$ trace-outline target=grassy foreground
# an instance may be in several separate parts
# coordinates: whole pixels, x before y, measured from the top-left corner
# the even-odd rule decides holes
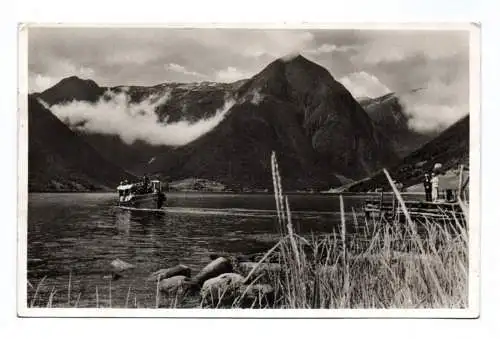
[[[362,235],[352,236],[346,234],[346,220],[342,197],[339,195],[341,220],[338,230],[327,235],[303,237],[295,234],[287,197],[282,194],[277,163],[273,154],[273,176],[278,224],[281,240],[260,258],[259,266],[271,260],[280,264],[282,272],[268,274],[266,283],[271,285],[274,294],[271,303],[260,300],[246,306],[241,295],[232,298],[229,304],[218,303],[210,307],[300,308],[466,308],[468,304],[468,221],[440,222],[425,220],[416,222],[411,219],[404,207],[404,202],[387,172],[386,176],[405,214],[405,222],[392,222],[384,219],[358,220],[354,218],[357,228],[363,228]],[[173,298],[165,298],[157,289],[151,293],[151,300],[139,303],[129,292],[124,305],[111,304],[112,295],[104,305],[96,288],[95,303],[89,307],[182,307],[187,297],[178,295]],[[50,293],[48,300],[41,300],[37,294],[40,284],[30,294],[29,306],[54,307],[52,301],[55,293]],[[71,277],[68,286],[68,301],[60,307],[78,307],[78,301],[70,301]],[[468,217],[468,208],[464,202],[458,201],[464,213]],[[249,286],[261,283],[260,276],[251,280]],[[195,307],[202,307],[204,300],[199,300]],[[253,271],[247,274],[247,278],[253,275]],[[219,291],[221,296],[228,291]]]
[[[347,237],[346,232],[346,221],[342,197],[339,196],[341,217],[340,234],[334,233],[326,237],[305,239],[294,233],[287,197],[282,196],[278,165],[273,154],[273,176],[277,212],[282,238],[277,248],[279,260],[285,268],[285,274],[274,280],[274,287],[281,299],[275,306],[286,308],[466,308],[468,304],[468,221],[462,222],[455,218],[453,222],[421,220],[417,222],[412,221],[404,206],[404,202],[389,174],[385,171],[386,176],[405,214],[405,222],[391,222],[384,219],[363,220],[365,236]],[[468,208],[463,201],[458,201],[464,213],[468,217]]]

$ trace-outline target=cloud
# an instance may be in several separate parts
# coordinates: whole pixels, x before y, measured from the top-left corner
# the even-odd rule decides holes
[[[165,65],[165,69],[168,70],[175,71],[173,72],[181,73],[187,75],[198,77],[206,77],[206,75],[199,73],[195,71],[190,71],[185,68],[185,67],[178,64],[172,63],[168,63],[170,64]]]
[[[249,31],[248,35],[239,41],[235,41],[236,45],[241,49],[243,55],[249,57],[256,58],[268,56],[273,59],[279,58],[285,55],[295,53],[300,53],[314,43],[314,35],[310,32],[306,31],[294,30],[255,30],[253,31]]]
[[[392,91],[385,85],[375,76],[366,72],[362,71],[349,74],[339,79],[339,82],[343,84],[351,93],[354,97],[359,98],[364,97],[375,98],[386,94]]]
[[[469,112],[469,37],[467,31],[436,31],[362,31],[345,44],[357,46],[346,55],[351,65],[357,70],[363,69],[366,73],[373,75],[388,88],[397,93],[409,117],[409,126],[413,129],[421,132],[434,131],[441,131],[455,122]],[[356,94],[360,95],[363,91],[352,89]],[[412,92],[415,88],[424,88],[424,90]],[[348,83],[344,82],[347,88],[351,90]]]
[[[223,82],[231,82],[243,79],[249,78],[253,75],[252,74],[245,72],[239,70],[234,67],[227,67],[226,69],[220,70],[216,72],[216,81]]]
[[[443,117],[457,111],[457,119],[464,108],[468,108],[468,90],[469,80],[468,69],[469,41],[467,31],[423,30],[350,30],[240,29],[90,28],[29,28],[29,91],[42,91],[67,76],[74,75],[84,78],[91,78],[102,86],[133,85],[151,85],[166,82],[220,81],[229,82],[253,76],[275,59],[298,52],[325,67],[356,96],[365,95],[375,96],[387,88],[397,93],[437,83],[444,92],[428,93],[416,103],[412,97],[407,103],[417,117],[419,111],[425,111],[423,104],[443,108]],[[432,126],[432,117],[417,121],[414,126]],[[449,120],[436,116],[436,124],[440,126]],[[363,72],[376,78],[379,83],[368,76],[360,76]],[[445,107],[454,108],[448,111]]]
[[[251,100],[250,102],[254,105],[258,105],[264,100],[264,96],[260,91],[259,89],[254,89],[251,93]]]
[[[416,56],[423,56],[430,61],[462,55],[467,55],[469,46],[468,36],[465,31],[407,31],[383,32],[365,33],[365,42],[356,48],[356,53],[352,57],[353,63],[372,64],[398,62]]]
[[[104,86],[133,85],[150,85],[169,81],[184,82],[199,81],[201,76],[206,81],[216,80],[216,70],[225,70],[229,65],[246,74],[255,74],[271,61],[288,53],[314,47],[314,34],[310,31],[283,29],[204,29],[132,28],[101,28],[54,27],[50,28],[30,28],[28,39],[29,69],[31,73],[49,77],[56,77],[61,60],[71,60],[72,64],[90,66],[95,72],[93,80]],[[170,65],[174,69],[167,69]]]
[[[108,91],[96,104],[80,101],[74,101],[70,103],[50,106],[51,111],[62,121],[73,129],[94,133],[119,136],[125,143],[130,144],[138,140],[146,142],[152,145],[162,145],[179,146],[184,145],[202,136],[217,126],[224,118],[236,101],[227,99],[223,106],[218,109],[214,115],[206,119],[202,119],[195,122],[179,121],[172,123],[160,123],[154,110],[169,100],[171,93],[155,94],[138,103],[132,103],[128,94],[124,91],[117,93]]]
[[[28,80],[28,89],[29,93],[37,92],[41,92],[51,87],[56,84],[59,80],[56,78],[50,76],[38,74],[30,74]]]
[[[40,92],[45,90],[51,87],[64,78],[75,75],[79,77],[87,79],[91,78],[95,75],[95,71],[92,68],[83,66],[77,66],[69,60],[62,60],[58,65],[58,66],[50,75],[31,72],[29,73],[28,82],[28,90],[30,93],[35,92]]]
[[[106,63],[113,64],[121,65],[126,64],[131,64],[136,66],[145,65],[150,62],[158,58],[159,56],[157,51],[150,49],[141,49],[139,50],[130,50],[125,53],[121,51],[114,51],[106,55],[105,58]]]
[[[409,127],[420,132],[441,131],[448,127],[463,117],[468,114],[468,110],[465,106],[460,109],[454,106],[441,105],[437,104],[417,103],[411,103],[405,102],[405,105],[410,105],[410,111],[412,114],[409,121]]]
[[[323,44],[318,47],[312,49],[308,49],[304,50],[304,53],[313,55],[317,55],[326,53],[339,52],[345,52],[349,51],[354,50],[357,48],[354,46],[350,46],[346,45],[342,46],[338,46],[334,44],[330,44],[324,43],[326,44]]]
[[[469,113],[469,106],[468,89],[460,89],[465,84],[459,81],[448,83],[437,80],[429,83],[426,88],[415,92],[410,92],[399,95],[400,101],[404,108],[404,110],[409,117],[409,126],[413,129],[420,132],[437,131],[441,131]]]

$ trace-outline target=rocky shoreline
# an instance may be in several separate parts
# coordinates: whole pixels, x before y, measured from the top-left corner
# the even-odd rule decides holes
[[[151,273],[145,280],[152,282],[156,282],[157,296],[174,299],[180,304],[186,298],[198,298],[202,307],[255,307],[272,307],[278,298],[277,293],[272,283],[278,279],[283,270],[279,263],[270,262],[269,257],[265,263],[256,261],[263,258],[260,254],[249,256],[239,256],[234,258],[218,255],[211,255],[209,263],[195,274],[190,267],[183,264],[178,264],[172,267],[164,268]],[[128,270],[132,270],[135,266],[118,259],[111,261],[111,278],[115,280],[120,279]]]

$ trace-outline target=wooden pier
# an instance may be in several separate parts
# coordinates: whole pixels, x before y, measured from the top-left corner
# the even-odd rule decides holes
[[[468,200],[468,195],[469,175],[464,179],[464,171],[468,171],[468,167],[460,164],[457,188],[454,190],[447,189],[438,192],[438,201],[416,200],[403,201],[411,220],[427,221],[426,220],[442,222],[457,222],[464,223],[465,219],[464,213],[457,199]],[[365,200],[364,207],[364,211],[367,218],[384,218],[387,220],[404,220],[405,214],[402,207],[397,200],[393,192],[387,193],[381,192],[379,197]]]
[[[464,214],[458,202],[452,201],[444,201],[430,202],[425,200],[421,201],[413,200],[415,201],[405,201],[405,205],[412,220],[450,221],[454,222],[456,218],[459,222],[464,220]],[[382,194],[377,200],[377,198],[365,200],[364,207],[364,211],[367,218],[384,218],[388,220],[395,220],[393,219],[403,220],[405,217],[402,207],[391,193],[390,197],[385,197]]]

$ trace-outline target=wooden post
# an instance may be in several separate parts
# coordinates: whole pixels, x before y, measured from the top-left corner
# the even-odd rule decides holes
[[[462,197],[462,188],[463,174],[464,164],[460,165],[459,179],[458,186],[458,198],[461,199]]]
[[[461,190],[463,195],[465,193],[464,190],[468,184],[470,176],[468,176],[465,180],[463,184],[462,185]]]
[[[396,198],[394,193],[393,192],[392,207],[392,218],[395,218],[396,212]]]
[[[380,218],[383,214],[383,208],[384,192],[382,188],[380,199],[380,206],[379,204],[380,216],[379,214]]]

